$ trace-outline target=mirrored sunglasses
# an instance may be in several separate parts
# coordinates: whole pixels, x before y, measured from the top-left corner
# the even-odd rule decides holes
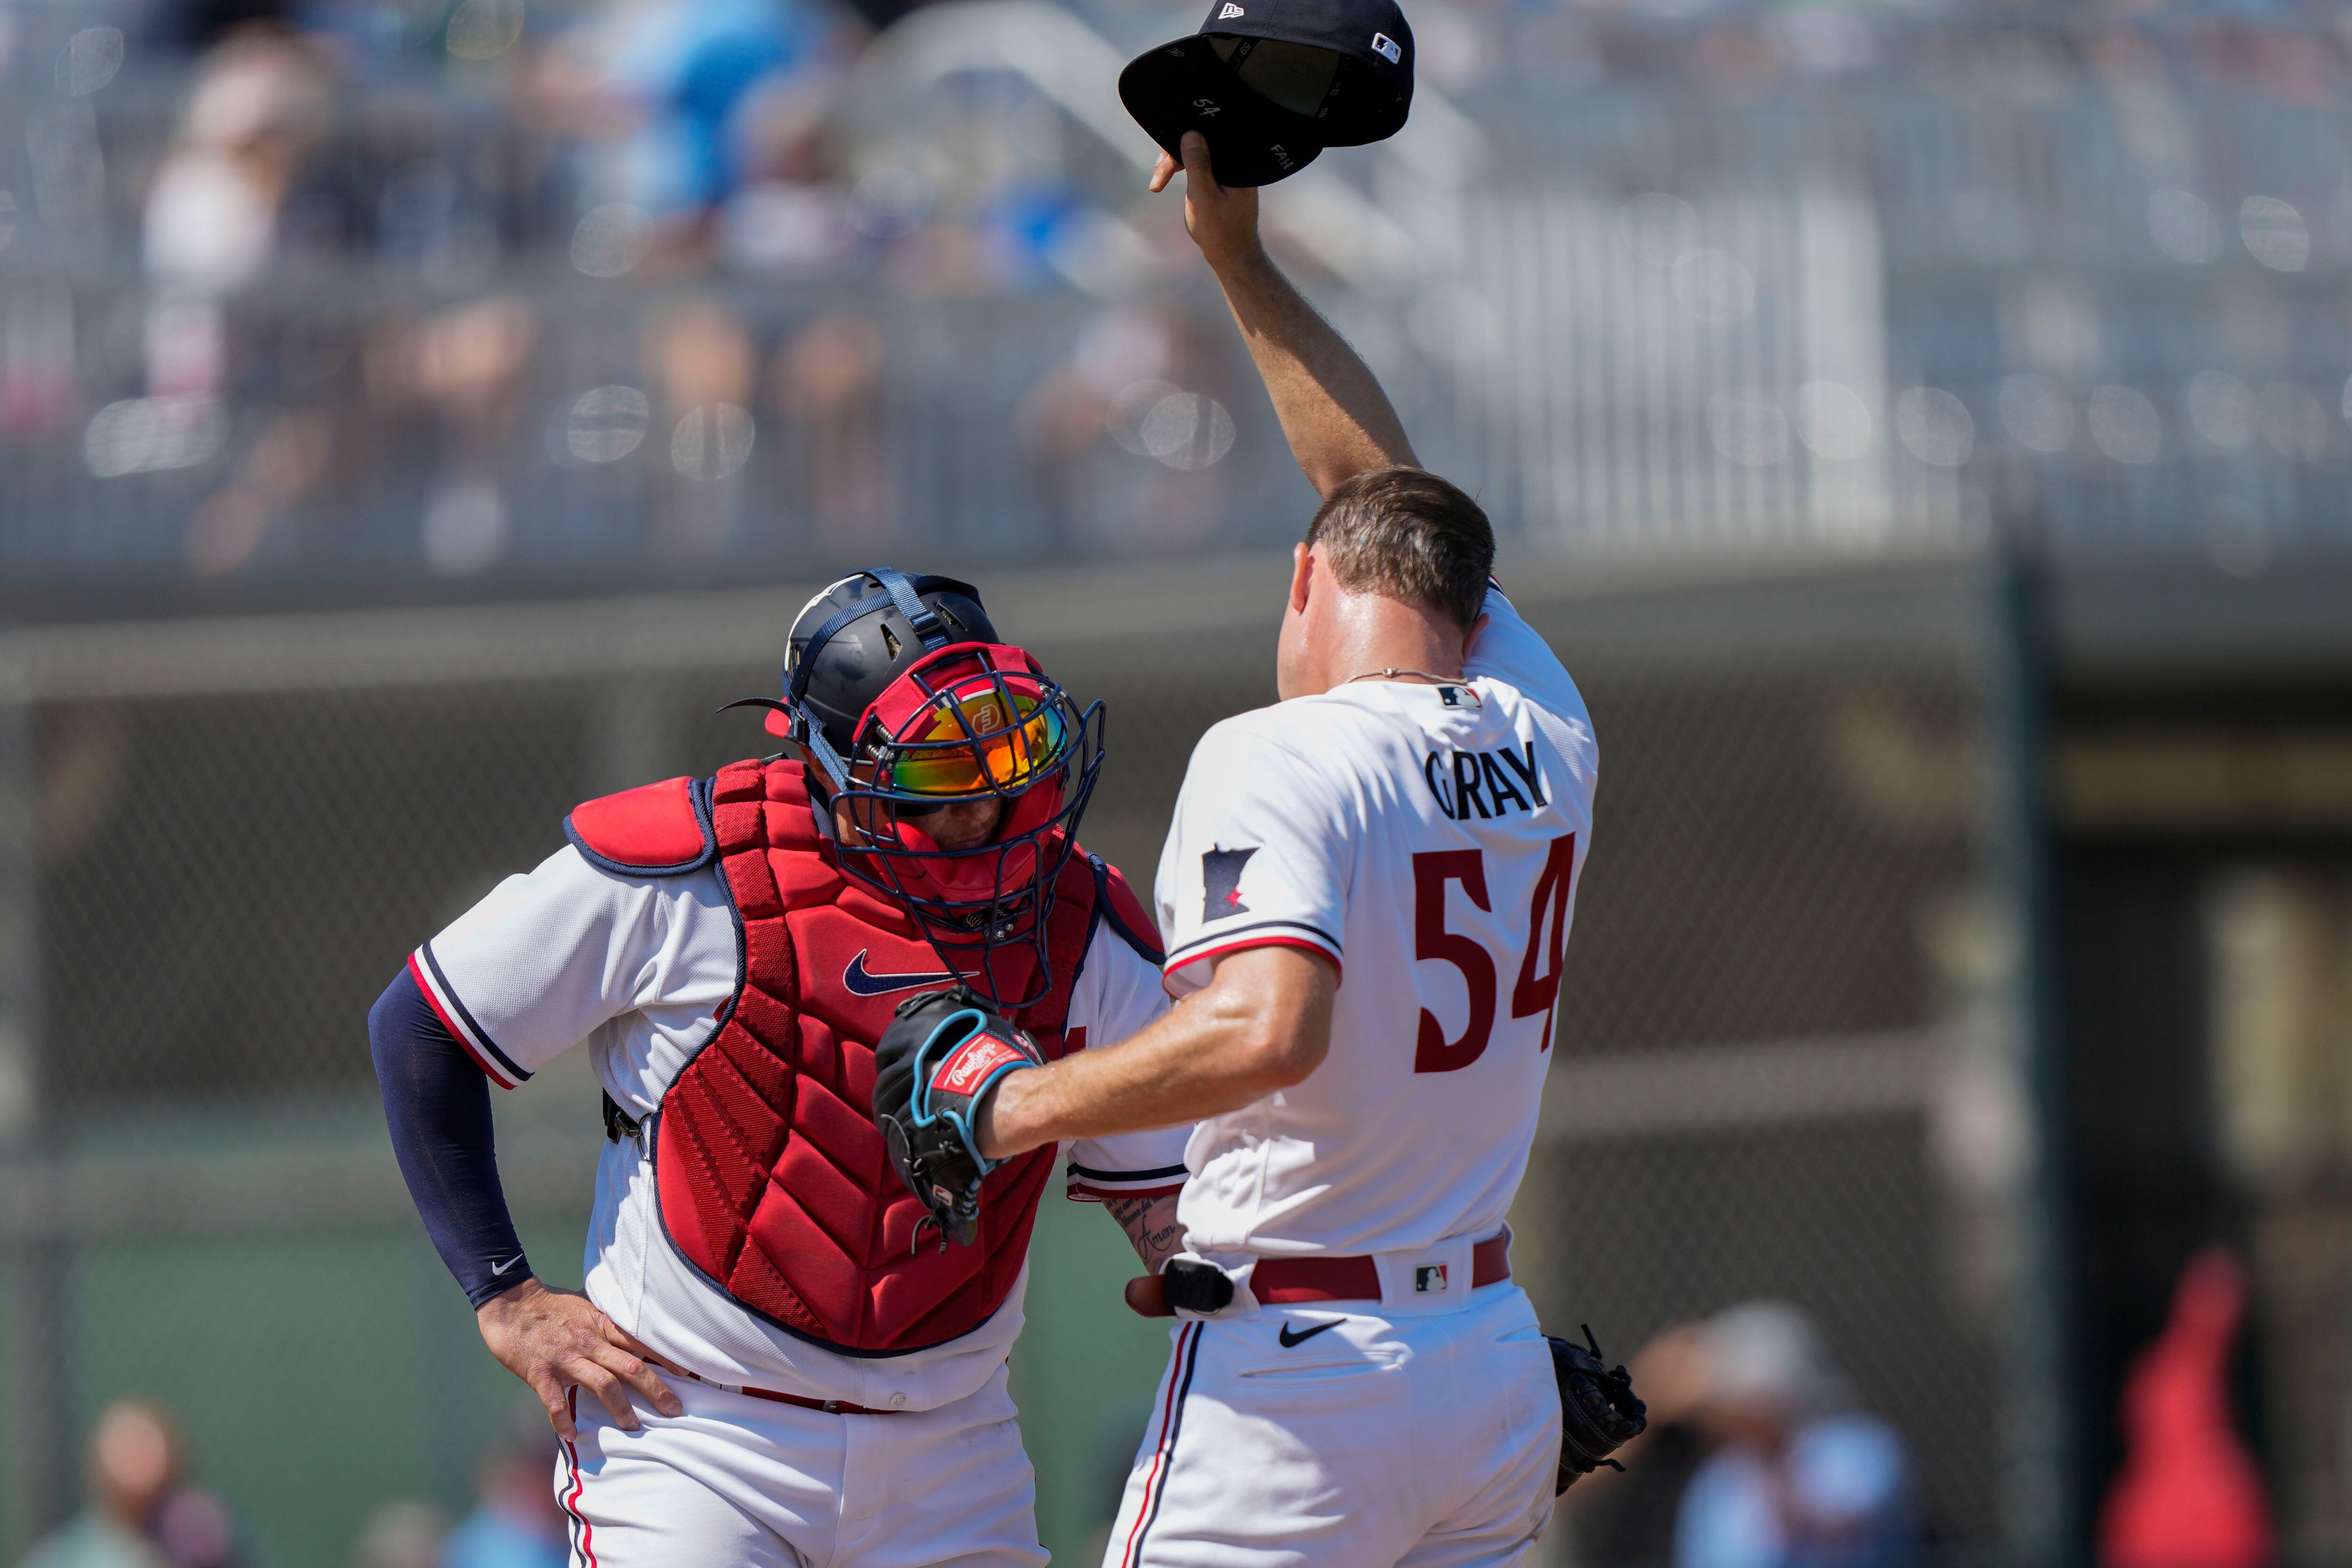
[[[1020,790],[1058,766],[1068,745],[1067,725],[1060,704],[992,682],[965,694],[942,694],[925,708],[890,746],[887,776],[876,782],[894,793],[948,798]]]

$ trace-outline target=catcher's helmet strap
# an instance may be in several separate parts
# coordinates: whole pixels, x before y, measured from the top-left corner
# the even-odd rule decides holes
[[[816,762],[835,790],[846,790],[850,784],[850,775],[847,764],[835,752],[818,725],[804,723],[805,734],[801,742]]]
[[[788,739],[802,746],[822,770],[827,781],[836,790],[849,787],[848,767],[826,740],[820,726],[809,722],[804,713],[797,712],[790,703],[771,698],[755,697],[735,700],[716,710],[721,712],[739,707],[761,707],[782,716],[789,728]]]
[[[922,641],[927,651],[934,651],[948,645],[950,639],[940,617],[919,599],[916,587],[902,574],[890,567],[868,568],[868,574],[879,583]]]

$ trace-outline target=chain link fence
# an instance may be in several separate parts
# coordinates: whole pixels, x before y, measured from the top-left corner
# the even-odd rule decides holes
[[[362,1019],[407,950],[488,889],[557,847],[561,815],[582,797],[763,749],[753,722],[714,707],[773,685],[773,647],[801,595],[777,593],[16,634],[0,651],[29,702],[32,766],[16,785],[34,822],[40,1004],[16,1009],[30,1042],[17,1106],[27,1155],[11,1173],[10,1537],[20,1540],[69,1502],[77,1435],[104,1395],[144,1387],[181,1408],[205,1476],[240,1502],[278,1563],[340,1563],[367,1510],[404,1494],[459,1501],[476,1435],[494,1428],[506,1391],[410,1216],[376,1119]],[[1588,691],[1603,757],[1598,828],[1570,952],[1542,1142],[1515,1215],[1520,1272],[1555,1329],[1588,1321],[1619,1355],[1671,1325],[1759,1295],[1792,1300],[1818,1317],[1863,1405],[1892,1417],[1913,1449],[1932,1541],[1952,1550],[2001,1544],[2006,1278],[1974,1242],[2020,1195],[1973,1176],[1940,1135],[1984,977],[1970,935],[1986,919],[1984,730],[1968,574],[1943,569],[1706,588],[1580,589],[1532,567],[1516,585]],[[1278,563],[991,582],[997,616],[1079,694],[1108,703],[1110,759],[1087,825],[1088,841],[1148,885],[1191,744],[1218,717],[1269,700]],[[1077,1561],[1114,1503],[1101,1455],[1128,1441],[1160,1363],[1159,1334],[1118,1309],[1118,1241],[1108,1226],[1048,1215],[1028,1338],[1016,1359],[1050,1545]],[[503,1162],[535,1256],[560,1276],[578,1244],[594,1142],[593,1086],[571,1058],[499,1105]],[[350,1456],[351,1361],[362,1360],[367,1464]]]

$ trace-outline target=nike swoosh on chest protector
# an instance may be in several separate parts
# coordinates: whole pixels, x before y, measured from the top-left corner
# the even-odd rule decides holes
[[[903,973],[874,973],[866,967],[866,951],[862,949],[850,962],[844,972],[843,984],[851,994],[861,996],[875,996],[951,981],[955,976],[946,972]]]

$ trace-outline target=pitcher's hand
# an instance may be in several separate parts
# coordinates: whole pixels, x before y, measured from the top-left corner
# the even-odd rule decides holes
[[[578,1437],[564,1390],[574,1385],[584,1387],[604,1404],[621,1428],[634,1431],[640,1426],[627,1392],[633,1389],[663,1415],[681,1415],[682,1404],[648,1363],[652,1352],[580,1293],[551,1289],[532,1277],[478,1308],[478,1325],[493,1356],[537,1394],[557,1435],[568,1440]]]
[[[1186,228],[1213,268],[1219,269],[1250,261],[1262,254],[1258,232],[1258,192],[1254,186],[1228,190],[1216,183],[1206,141],[1198,132],[1186,132],[1180,143],[1183,155],[1181,163],[1162,151],[1148,188],[1155,194],[1164,190],[1181,167],[1186,177],[1185,213]]]

